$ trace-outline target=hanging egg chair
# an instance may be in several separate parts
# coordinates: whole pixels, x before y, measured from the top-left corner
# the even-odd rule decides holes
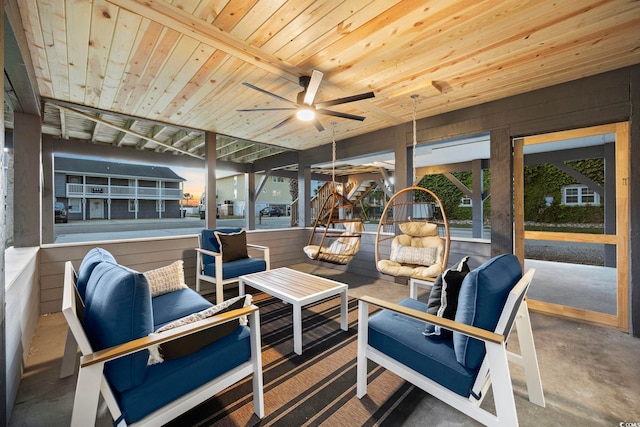
[[[450,235],[448,222],[442,203],[435,193],[422,187],[412,186],[399,191],[392,196],[386,206],[379,221],[376,238],[375,260],[378,271],[387,275],[433,282],[438,275],[446,269],[449,255],[450,241]]]
[[[310,259],[345,265],[356,255],[360,247],[361,237],[360,233],[364,230],[364,226],[354,204],[338,191],[334,186],[333,192],[326,198],[314,222],[313,228],[308,245],[302,249]]]

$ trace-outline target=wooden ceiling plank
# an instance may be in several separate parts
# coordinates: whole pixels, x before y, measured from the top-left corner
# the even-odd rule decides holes
[[[240,83],[257,70],[240,60],[232,58],[216,70],[214,78],[216,82],[207,92],[208,96],[200,98],[200,102],[195,105],[191,102],[185,103],[181,109],[182,117],[185,122],[202,123],[209,129],[214,129],[220,117],[215,110],[222,109],[229,111],[237,101],[237,94],[241,92],[244,87]],[[233,94],[230,98],[229,93]]]
[[[170,82],[160,94],[156,102],[145,115],[147,117],[151,119],[156,119],[163,115],[166,110],[173,107],[172,103],[181,92],[187,87],[194,77],[198,76],[203,64],[214,55],[215,50],[207,45],[200,43],[191,56],[186,60],[181,68],[177,67],[178,71],[173,74]]]
[[[99,98],[96,104],[90,104],[105,110],[113,110],[117,108],[114,104],[118,95],[118,90],[124,85],[129,76],[124,73],[127,69],[132,50],[134,46],[142,40],[136,36],[144,32],[139,30],[143,20],[141,17],[128,11],[120,9],[117,14],[116,25],[110,47],[105,73],[100,92]]]
[[[331,0],[317,0],[292,20],[288,22],[288,24],[261,46],[262,50],[275,55],[277,51],[304,32],[315,23],[331,12],[336,6],[336,2]]]
[[[83,103],[85,98],[85,90],[87,86],[88,53],[89,43],[77,45],[73,48],[67,48],[67,56],[69,71],[69,101],[77,103]],[[66,12],[66,41],[65,46],[71,46],[73,40],[89,40],[91,19],[85,19],[92,16],[92,2],[65,0]]]
[[[351,40],[352,44],[334,54],[332,61],[336,61],[340,66],[334,67],[331,75],[338,84],[346,80],[379,82],[375,87],[378,91],[388,79],[390,71],[400,66],[404,75],[407,61],[414,59],[421,62],[424,69],[425,64],[432,64],[436,68],[442,60],[431,51],[426,55],[416,55],[416,38],[423,40],[424,44],[432,49],[447,49],[451,43],[439,44],[432,40],[425,42],[428,34],[437,35],[462,25],[468,18],[484,13],[501,4],[500,0],[492,0],[484,2],[439,2],[438,9],[416,10],[409,14],[402,15],[394,11],[394,20],[377,30],[369,24],[362,30],[358,29],[342,39],[338,45],[343,46],[345,40]],[[403,52],[403,55],[398,55],[385,61],[374,60],[385,50],[390,48]],[[323,59],[326,52],[322,52],[312,58],[317,62]],[[353,36],[362,33],[367,36],[357,41],[352,41]],[[433,80],[438,80],[438,76],[429,76]],[[397,7],[402,9],[404,3]]]
[[[145,116],[137,111],[145,99],[150,89],[153,88],[153,83],[161,74],[161,70],[167,61],[172,60],[174,51],[177,51],[176,47],[182,40],[195,44],[194,40],[182,37],[182,35],[174,30],[165,28],[162,35],[154,46],[151,52],[147,52],[147,61],[143,72],[140,76],[136,85],[132,93],[124,107],[126,111],[131,111],[136,115]],[[164,82],[159,80],[158,85],[164,88]]]
[[[248,38],[257,31],[262,24],[276,13],[287,3],[287,0],[272,0],[268,1],[259,1],[243,16],[229,33],[241,40],[248,42]]]
[[[298,0],[294,2],[288,1],[273,14],[260,19],[261,23],[258,27],[245,41],[249,44],[260,48],[272,38],[285,28],[289,22],[313,4],[315,0]]]
[[[231,31],[237,24],[251,9],[257,2],[257,0],[230,0],[218,15],[213,22],[213,25],[226,32],[231,33]]]
[[[141,97],[141,101],[133,110],[137,115],[151,119],[158,115],[154,113],[154,107],[160,97],[168,91],[175,80],[180,77],[181,72],[187,72],[185,66],[198,51],[198,46],[202,44],[193,39],[187,37],[179,36],[175,43],[170,47],[171,53],[166,52],[163,59],[161,56],[164,53],[160,50],[158,60],[156,64],[157,68],[149,67],[145,72],[147,84],[144,93],[142,88],[140,89]]]
[[[64,2],[55,1],[47,4],[40,2],[38,4],[38,11],[40,18],[45,17],[45,19],[40,19],[39,22],[42,29],[43,39],[50,71],[53,90],[53,97],[61,99],[69,99],[70,94],[69,89],[69,70],[67,56],[66,26],[65,17]]]
[[[121,10],[104,0],[94,0],[93,4],[93,8],[90,14],[91,18],[91,22],[88,47],[86,73],[86,84],[83,101],[78,102],[83,104],[97,106],[100,99],[105,76],[107,75],[107,68],[111,51],[117,19],[118,10]]]
[[[242,112],[236,110],[242,109],[263,108],[288,108],[293,106],[244,86],[239,86],[238,94],[232,105],[228,108],[226,112],[221,111],[219,117],[220,123],[232,129],[237,126],[245,127],[248,126],[253,126],[265,129],[270,129],[289,115],[292,111]],[[264,76],[254,76],[255,73],[247,77],[245,80],[260,87],[265,88],[272,92],[282,96],[286,99],[294,100],[301,89],[283,80],[278,81],[279,85],[273,87],[273,80],[270,75]]]
[[[210,24],[214,22],[217,17],[227,4],[231,0],[218,0],[213,2],[209,0],[197,0],[193,2],[198,4],[193,10],[192,15]],[[190,11],[182,5],[177,3],[174,0],[173,5],[181,8],[186,11]]]
[[[117,111],[124,112],[129,98],[134,91],[143,73],[149,58],[149,54],[156,42],[161,36],[163,29],[162,25],[153,21],[144,19],[139,28],[134,42],[131,46],[130,54],[127,60],[122,83],[118,90],[111,109]]]
[[[52,97],[54,91],[48,62],[43,33],[39,21],[39,9],[37,4],[37,0],[16,0],[18,5],[24,31],[33,65],[34,72],[36,72],[37,86],[41,97]]]
[[[351,0],[343,2],[308,28],[298,36],[292,39],[277,50],[275,54],[293,64],[300,64],[314,56],[316,51],[332,44],[350,32],[374,18],[384,10],[396,4],[400,0],[376,0],[366,3],[360,0]]]
[[[181,91],[176,94],[167,107],[158,115],[158,119],[165,120],[171,120],[182,107],[188,112],[192,105],[196,105],[201,99],[207,97],[209,92],[208,90],[209,84],[216,83],[213,74],[217,69],[229,59],[229,55],[222,51],[216,49],[189,81],[185,85]]]
[[[298,78],[299,71],[294,67],[248,44],[213,26],[209,25],[187,13],[162,1],[154,0],[108,0],[123,8],[139,14],[162,24],[177,31],[222,50],[253,65],[295,82]]]

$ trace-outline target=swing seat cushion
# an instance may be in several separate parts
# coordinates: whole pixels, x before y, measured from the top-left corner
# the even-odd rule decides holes
[[[413,277],[419,279],[433,279],[443,272],[444,242],[438,235],[437,225],[429,222],[406,222],[399,225],[403,234],[395,236],[391,244],[390,259],[378,261],[377,267],[380,272],[394,276]]]
[[[361,237],[353,234],[364,231],[364,227],[361,221],[350,221],[343,224],[347,231],[343,233],[334,241],[328,246],[309,245],[304,247],[303,250],[310,259],[315,259],[332,263],[345,265],[359,252]]]

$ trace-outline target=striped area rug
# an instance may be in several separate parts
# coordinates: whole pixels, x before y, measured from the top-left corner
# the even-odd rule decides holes
[[[349,299],[349,331],[341,331],[339,321],[339,298],[332,298],[303,308],[303,354],[299,356],[293,352],[292,323],[292,311],[290,306],[264,293],[254,292],[254,303],[260,307],[265,407],[265,416],[261,421],[253,412],[252,387],[250,378],[233,386],[172,422],[169,426],[359,426],[400,426],[425,394],[394,375],[374,364],[370,363],[368,395],[361,399],[356,398],[357,314],[357,300]]]

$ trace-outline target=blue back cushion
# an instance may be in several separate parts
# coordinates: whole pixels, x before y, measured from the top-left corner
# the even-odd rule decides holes
[[[222,228],[210,229],[206,229],[202,230],[201,235],[201,248],[207,250],[215,252],[220,254],[220,247],[218,241],[215,236],[214,232],[218,231],[224,233],[236,233],[241,231],[243,229],[240,227],[220,227]],[[213,263],[215,259],[211,256],[207,255],[203,255],[203,263],[206,264]]]
[[[459,295],[455,321],[478,327],[490,331],[494,331],[510,291],[522,276],[522,271],[518,258],[511,254],[504,254],[491,259],[467,274],[461,286]],[[485,355],[485,347],[483,342],[454,331],[453,341],[457,361],[468,369],[475,369],[479,367]]]
[[[78,270],[76,285],[78,292],[84,302],[85,296],[85,290],[90,276],[96,266],[101,262],[109,262],[116,265],[116,261],[112,254],[104,249],[97,247],[90,250],[84,257]]]
[[[95,267],[87,284],[86,291],[84,328],[93,349],[100,350],[146,336],[153,331],[152,305],[149,285],[143,274],[120,265],[104,262]],[[144,350],[106,363],[105,374],[111,386],[122,392],[142,383],[147,369],[148,351]]]

